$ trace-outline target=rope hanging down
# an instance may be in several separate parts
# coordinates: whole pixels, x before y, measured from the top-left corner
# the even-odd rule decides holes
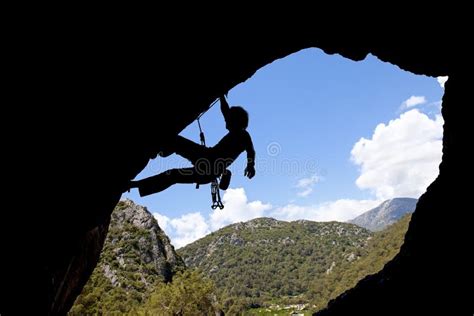
[[[200,119],[209,109],[213,107],[213,106],[219,99],[217,98],[214,102],[210,104],[210,106],[204,111],[200,113],[196,119],[198,123],[198,125],[200,132],[200,137],[201,145],[206,146],[205,139],[205,137],[200,123]]]
[[[214,211],[218,206],[220,210],[224,208],[224,206],[221,200],[219,186],[218,177],[217,177],[212,180],[211,185],[211,194],[213,205],[212,203],[211,207]],[[217,98],[208,108],[197,117],[198,126],[200,131],[200,141],[202,146],[206,146],[205,137],[205,136],[200,123],[200,119],[204,113],[205,114],[218,100]],[[199,183],[196,184],[196,189],[200,188],[199,187]]]

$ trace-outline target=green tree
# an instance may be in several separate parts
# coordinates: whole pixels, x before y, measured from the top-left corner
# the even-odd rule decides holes
[[[164,283],[158,284],[148,300],[140,310],[140,314],[145,315],[210,315],[214,314],[216,301],[214,291],[214,285],[212,281],[202,276],[202,274],[196,271],[186,271],[177,273],[171,283]]]

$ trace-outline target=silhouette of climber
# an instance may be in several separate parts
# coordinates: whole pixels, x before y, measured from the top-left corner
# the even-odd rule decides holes
[[[236,106],[229,107],[225,97],[221,95],[220,100],[221,110],[226,123],[226,128],[229,132],[213,147],[207,147],[180,136],[176,136],[175,140],[168,145],[165,145],[159,155],[165,157],[175,153],[191,161],[193,167],[187,168],[171,169],[157,175],[140,180],[130,182],[129,188],[138,188],[141,197],[162,191],[175,184],[180,183],[189,183],[206,184],[211,182],[217,177],[225,174],[230,177],[230,173],[227,169],[233,162],[243,151],[247,151],[247,165],[243,174],[250,179],[255,176],[255,152],[251,137],[246,130],[249,121],[248,114],[242,107]]]

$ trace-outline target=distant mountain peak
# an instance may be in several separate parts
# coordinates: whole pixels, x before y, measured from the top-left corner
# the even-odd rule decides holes
[[[378,206],[347,222],[363,227],[372,231],[379,231],[396,222],[406,214],[414,212],[418,199],[403,197],[401,198],[395,198],[384,201]]]

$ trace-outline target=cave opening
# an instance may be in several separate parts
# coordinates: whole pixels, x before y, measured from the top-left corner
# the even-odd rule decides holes
[[[231,189],[223,195],[226,209],[203,215],[201,210],[209,207],[208,187],[195,190],[189,186],[176,186],[155,196],[140,200],[132,193],[126,197],[148,207],[178,249],[207,235],[216,236],[218,230],[228,225],[246,230],[245,222],[250,222],[249,226],[273,227],[277,222],[252,222],[255,218],[270,217],[279,220],[309,225],[309,221],[345,222],[381,205],[385,201],[398,198],[419,197],[438,174],[438,166],[441,160],[442,119],[440,113],[443,79],[423,78],[397,70],[369,55],[363,62],[355,62],[337,56],[329,56],[316,49],[309,49],[290,55],[259,70],[254,76],[230,91],[228,96],[231,104],[241,104],[249,110],[251,120],[249,131],[254,138],[257,151],[257,178],[249,182],[240,176],[244,167],[242,157],[234,163]],[[259,262],[242,253],[247,268],[239,268],[239,260],[233,258],[228,262],[201,263],[210,271],[216,266],[235,268],[238,274],[251,280],[222,279],[221,286],[231,284],[235,292],[225,292],[229,299],[225,308],[232,311],[243,307],[277,308],[276,305],[297,306],[305,305],[311,312],[325,306],[317,306],[322,302],[312,303],[324,291],[328,292],[328,285],[334,287],[324,298],[333,298],[341,293],[340,285],[332,278],[352,279],[350,288],[364,275],[354,275],[347,266],[363,257],[364,247],[355,250],[350,247],[363,244],[362,239],[334,241],[340,248],[342,261],[329,260],[316,269],[307,262],[304,270],[284,260],[267,261],[264,254],[258,252]],[[250,267],[255,264],[275,265],[276,261],[283,263],[289,270],[298,272],[296,280],[305,279],[301,276],[319,272],[324,282],[303,289],[312,294],[312,300],[301,297],[303,287],[296,282],[280,279],[277,283],[266,280],[284,301],[270,304],[275,299],[250,281],[264,278],[255,273]],[[218,107],[213,107],[202,120],[209,144],[216,143],[224,130]],[[139,177],[185,164],[183,159],[175,156],[171,159],[158,158],[146,167]],[[408,221],[394,233],[378,233],[377,242],[387,245],[396,233],[402,241]],[[198,130],[192,123],[182,134],[197,141]],[[301,78],[304,71],[321,76],[317,82]],[[228,242],[240,247],[243,239],[230,233]],[[296,240],[280,238],[279,243],[287,247]],[[399,243],[386,255],[391,259],[398,251]],[[296,250],[309,256],[315,250],[310,248]],[[349,231],[349,227],[333,226],[333,230]],[[355,230],[351,234],[361,234],[366,239],[375,238]],[[282,257],[294,258],[295,254],[288,250]],[[315,55],[320,59],[312,65],[310,60]],[[238,300],[237,292],[245,298],[244,303]],[[376,262],[379,270],[386,261]],[[410,84],[401,84],[407,77]],[[319,231],[322,227],[311,227]],[[369,261],[364,265],[376,264]]]
[[[26,171],[23,187],[13,186],[13,192],[22,194],[19,203],[6,213],[8,226],[21,225],[21,239],[7,233],[4,239],[0,313],[16,315],[20,309],[27,314],[63,315],[68,312],[97,264],[107,232],[112,211],[119,201],[125,185],[146,166],[155,145],[180,132],[219,95],[251,77],[253,73],[267,64],[305,48],[317,47],[329,54],[337,54],[359,62],[369,54],[412,73],[434,77],[449,76],[443,99],[443,156],[439,175],[420,198],[400,253],[378,273],[367,277],[330,303],[318,316],[343,315],[465,314],[473,315],[471,293],[465,284],[472,276],[472,261],[469,256],[472,240],[468,209],[471,186],[464,184],[469,170],[467,147],[472,141],[466,129],[470,123],[463,106],[469,98],[469,63],[465,38],[469,38],[463,23],[449,23],[448,15],[433,20],[442,24],[413,23],[404,28],[388,19],[358,20],[336,33],[337,22],[323,26],[285,23],[284,33],[280,17],[265,25],[231,30],[235,23],[222,23],[219,27],[227,37],[217,36],[199,22],[177,34],[168,31],[172,25],[157,29],[129,23],[126,31],[97,27],[91,22],[89,28],[76,24],[72,33],[66,25],[43,32],[39,23],[35,30],[27,27],[28,34],[14,48],[19,52],[18,73],[9,81],[19,89],[17,96],[27,97],[25,104],[47,104],[51,106],[11,106],[19,131],[25,131],[26,138],[7,137],[7,152],[16,153],[7,169]],[[55,190],[55,202],[39,209],[39,202],[51,197],[51,187]],[[25,169],[25,159],[34,158],[36,167]],[[179,106],[170,106],[178,94],[182,101]],[[114,105],[112,110],[97,111],[107,105]],[[53,180],[53,187],[45,184],[47,179]],[[34,208],[23,203],[33,201]],[[134,128],[137,121],[141,122],[140,128]],[[166,117],[155,115],[165,111]]]

